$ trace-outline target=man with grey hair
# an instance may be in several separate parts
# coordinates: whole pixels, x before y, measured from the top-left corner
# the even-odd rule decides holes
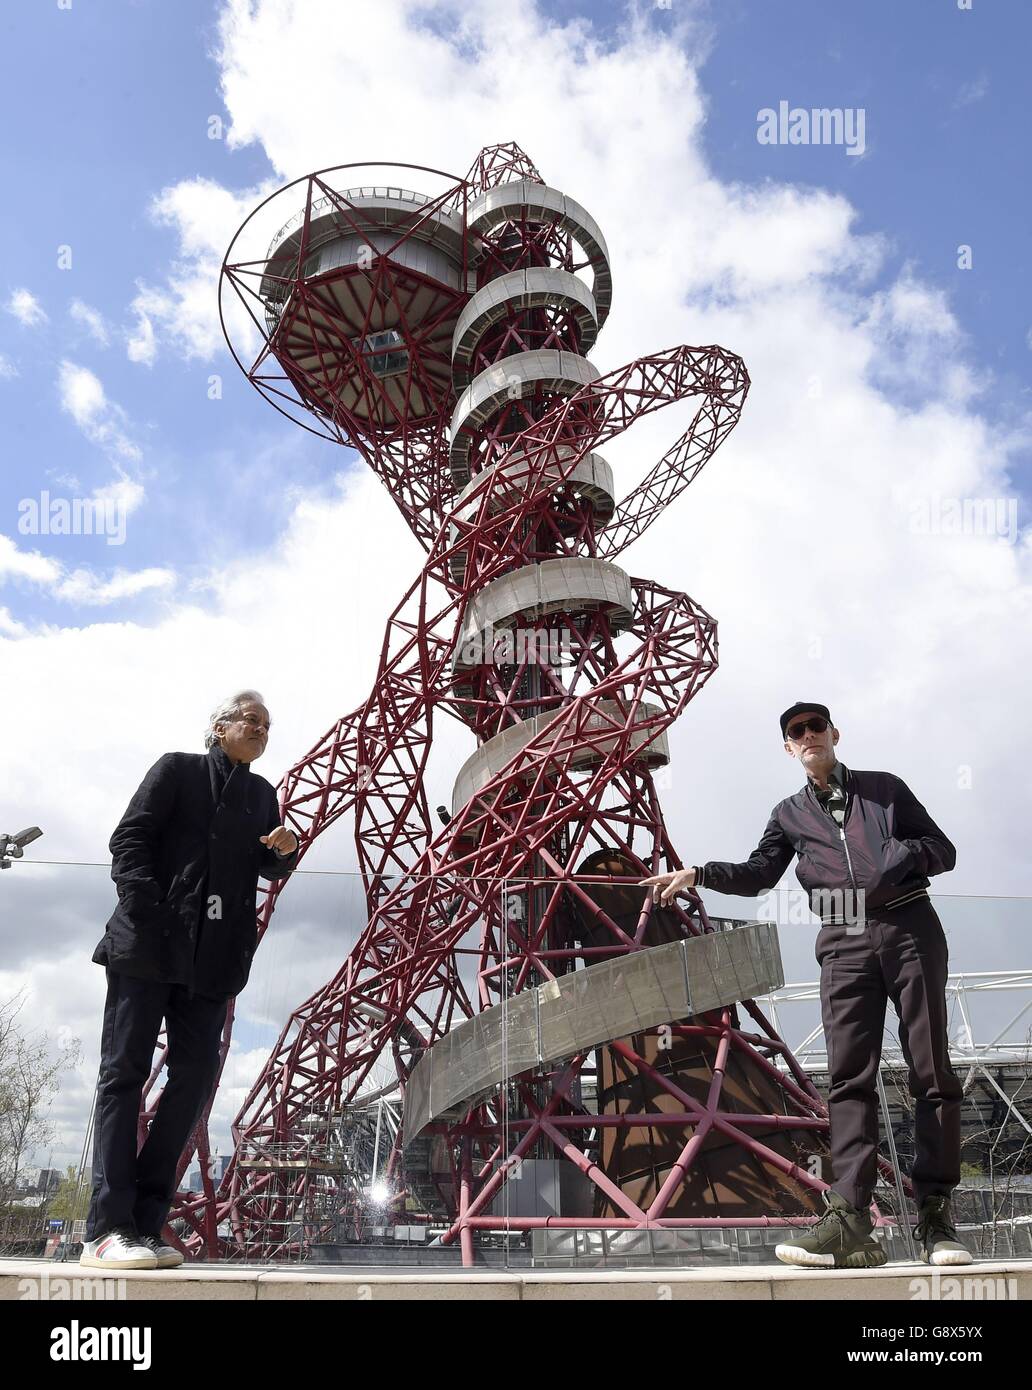
[[[176,1185],[178,1161],[210,1095],[218,1071],[221,1036],[229,1002],[246,984],[256,943],[257,876],[273,881],[290,874],[299,859],[299,839],[282,823],[274,787],[249,767],[265,750],[271,721],[261,695],[246,689],[222,702],[212,714],[205,737],[206,754],[166,753],[151,767],[111,837],[112,875],[120,900],[91,959],[106,968],[107,986],[94,1133],[93,1189],[81,1264],[101,1268],[153,1268],[181,1264],[184,1256],[161,1239]],[[162,1018],[166,1026],[168,1079],[143,1146],[137,1155],[137,1126],[142,1088],[150,1073]]]

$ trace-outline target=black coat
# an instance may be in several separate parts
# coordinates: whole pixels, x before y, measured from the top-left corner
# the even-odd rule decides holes
[[[109,844],[119,902],[91,959],[127,976],[187,986],[195,993],[220,998],[236,995],[246,984],[256,943],[256,900],[258,875],[272,881],[288,875],[297,863],[299,848],[284,857],[258,840],[281,823],[275,788],[243,763],[233,765],[218,744],[206,754],[168,753],[159,758],[136,791]]]
[[[866,909],[888,908],[928,888],[930,876],[954,869],[956,849],[901,778],[887,772],[846,770],[847,805],[842,828],[819,803],[810,784],[775,806],[759,844],[747,861],[740,863],[713,861],[704,864],[698,886],[740,896],[753,896],[774,888],[794,856],[799,855],[795,876],[809,893],[813,912],[825,920],[835,917],[822,895],[829,890],[863,890]]]

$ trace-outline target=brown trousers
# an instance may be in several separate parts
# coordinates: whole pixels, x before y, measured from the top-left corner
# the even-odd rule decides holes
[[[876,1087],[887,1001],[891,999],[899,1020],[898,1036],[909,1070],[909,1088],[915,1103],[915,1160],[911,1176],[918,1204],[927,1195],[950,1192],[960,1179],[960,1118],[962,1087],[949,1062],[945,994],[949,953],[941,923],[929,900],[923,899],[889,912],[871,911],[862,930],[849,933],[845,926],[821,926],[814,951],[821,966],[820,996],[830,1075],[829,1106],[834,1190],[857,1208],[869,1207],[876,1179],[879,1130],[879,1101]]]

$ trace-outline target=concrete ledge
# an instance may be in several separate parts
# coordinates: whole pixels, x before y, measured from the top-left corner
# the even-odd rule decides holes
[[[0,1301],[38,1300],[121,1301],[184,1300],[221,1301],[293,1300],[546,1301],[626,1300],[831,1301],[999,1302],[1032,1299],[1032,1261],[985,1261],[954,1269],[933,1269],[921,1263],[894,1263],[876,1270],[831,1270],[819,1272],[780,1266],[619,1271],[436,1271],[356,1270],[342,1272],[331,1266],[185,1265],[173,1270],[127,1271],[110,1277],[69,1262],[0,1259]],[[94,1276],[111,1280],[106,1291],[93,1283]]]

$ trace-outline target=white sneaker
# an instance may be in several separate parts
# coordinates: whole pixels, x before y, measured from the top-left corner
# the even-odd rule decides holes
[[[140,1244],[145,1245],[156,1257],[158,1268],[166,1268],[178,1266],[184,1263],[184,1258],[183,1254],[171,1246],[163,1242],[159,1236],[145,1235],[138,1238]]]
[[[159,1265],[155,1252],[129,1229],[117,1228],[91,1241],[85,1241],[79,1261],[80,1265],[97,1268],[140,1269],[153,1269]]]

